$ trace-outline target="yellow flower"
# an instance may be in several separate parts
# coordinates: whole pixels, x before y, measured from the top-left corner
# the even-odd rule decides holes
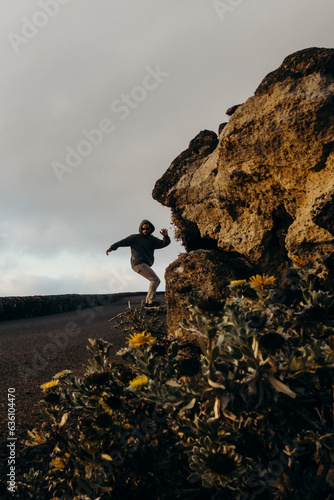
[[[315,262],[315,258],[312,256],[310,255],[306,255],[308,256],[300,257],[296,256],[291,259],[294,266],[295,267],[299,268],[306,267],[310,267],[314,266]]]
[[[28,446],[38,446],[38,445],[46,443],[46,439],[45,438],[40,436],[36,430],[36,429],[31,430],[33,431],[28,431],[28,435],[30,436],[31,440],[32,441],[27,441],[24,443]]]
[[[41,389],[46,390],[50,389],[58,385],[59,381],[58,378],[57,380],[53,380],[49,382],[45,383],[40,386]]]
[[[274,283],[276,279],[274,276],[269,276],[265,274],[263,275],[256,275],[251,277],[249,281],[251,285],[257,288],[262,288],[266,286],[268,286]]]
[[[148,382],[148,378],[144,375],[143,375],[135,378],[129,382],[130,386],[134,388],[139,387],[140,387],[147,384]]]
[[[54,458],[56,459],[51,460],[50,465],[54,466],[53,467],[53,470],[61,470],[65,468],[65,465],[63,461],[58,458]]]
[[[151,336],[151,334],[144,331],[141,333],[135,334],[131,336],[128,338],[128,342],[129,346],[133,346],[134,347],[139,348],[146,345],[150,345],[150,344],[155,342],[155,338]]]
[[[107,413],[111,415],[112,414],[112,410],[107,406],[109,405],[106,405],[102,398],[101,398],[98,403],[99,403],[99,404]]]
[[[112,416],[113,410],[116,410],[120,408],[122,404],[122,399],[117,396],[112,395],[108,395],[108,393],[104,392],[103,392],[101,397],[98,402],[98,403],[105,411],[107,413]]]
[[[244,279],[241,280],[232,280],[230,283],[231,286],[238,286],[246,283],[248,281]]]
[[[64,377],[72,373],[72,372],[73,371],[69,370],[66,369],[62,371],[57,373],[53,378],[55,379],[59,379]]]

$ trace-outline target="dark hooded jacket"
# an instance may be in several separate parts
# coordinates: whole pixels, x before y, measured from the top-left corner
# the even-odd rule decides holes
[[[120,247],[131,247],[131,265],[133,266],[144,263],[150,266],[152,266],[154,262],[154,250],[166,247],[170,244],[170,240],[169,236],[165,236],[162,240],[152,235],[155,229],[154,225],[149,221],[144,219],[140,224],[138,234],[133,234],[117,242],[110,246],[110,251],[116,250]],[[151,230],[149,234],[143,234],[142,227],[145,223],[151,226]]]

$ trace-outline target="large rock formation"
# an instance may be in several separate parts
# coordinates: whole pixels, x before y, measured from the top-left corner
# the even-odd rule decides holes
[[[226,297],[227,287],[231,280],[248,278],[254,271],[247,261],[236,255],[215,250],[195,250],[183,254],[174,262],[169,266],[166,274],[166,278],[167,285],[165,295],[165,300],[168,307],[167,322],[167,327],[170,332],[174,332],[179,329],[180,323],[187,315],[186,308],[182,301],[187,294],[194,291],[198,292],[196,299],[201,307],[207,310],[215,310],[222,307],[222,303]]]
[[[191,141],[189,148],[176,159],[155,186],[152,197],[171,209],[177,236],[181,239],[187,251],[206,249],[243,256],[259,273],[278,273],[286,267],[293,256],[311,253],[316,256],[319,265],[318,272],[328,282],[333,265],[332,256],[334,240],[334,193],[333,189],[334,173],[334,49],[311,48],[289,55],[279,68],[265,77],[253,95],[245,103],[229,109],[229,122],[220,126],[219,137],[213,132],[204,131]],[[168,270],[166,275],[167,295],[171,295]]]

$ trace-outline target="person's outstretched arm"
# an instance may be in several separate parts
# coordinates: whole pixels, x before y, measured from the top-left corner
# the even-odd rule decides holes
[[[133,235],[132,235],[117,242],[112,245],[107,249],[106,254],[107,255],[112,251],[114,251],[118,249],[120,247],[126,247],[131,246],[131,244],[133,240]]]
[[[118,248],[114,248],[114,245],[111,245],[106,251],[106,255],[109,255],[110,252],[117,249]]]
[[[163,236],[163,240],[161,240],[157,238],[155,238],[155,248],[163,248],[169,245],[171,241],[169,236],[168,233],[167,229],[162,229],[159,233]]]

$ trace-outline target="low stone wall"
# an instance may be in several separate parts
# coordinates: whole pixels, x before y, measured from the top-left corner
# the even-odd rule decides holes
[[[37,296],[0,297],[0,321],[7,320],[27,318],[55,314],[102,305],[106,305],[118,300],[125,296],[141,295],[140,291],[131,293],[125,292],[126,293],[108,294],[87,294],[83,295],[77,294],[51,295]]]

